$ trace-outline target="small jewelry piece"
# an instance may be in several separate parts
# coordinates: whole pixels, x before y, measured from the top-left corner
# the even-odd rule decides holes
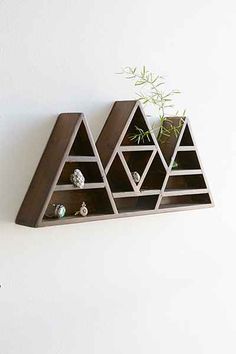
[[[71,173],[70,180],[74,186],[81,189],[84,188],[85,179],[82,173],[79,169],[75,169],[73,173],[72,175]]]
[[[80,214],[83,216],[87,216],[88,212],[88,210],[86,206],[86,204],[87,203],[83,202],[81,207],[80,210]]]
[[[65,206],[61,204],[53,204],[51,205],[55,208],[53,213],[51,215],[47,214],[45,214],[46,217],[51,218],[63,218],[65,216],[66,210]]]
[[[141,178],[138,172],[137,171],[133,171],[135,172],[132,172],[132,176],[135,183],[139,183],[139,182]]]
[[[74,215],[79,215],[79,214],[84,217],[88,215],[88,207],[87,209],[86,204],[87,203],[83,202],[81,207],[79,211],[76,211]]]
[[[65,216],[66,210],[65,206],[61,204],[56,204],[58,205],[53,204],[53,205],[55,208],[55,209],[54,213],[55,217],[59,218],[63,218]]]

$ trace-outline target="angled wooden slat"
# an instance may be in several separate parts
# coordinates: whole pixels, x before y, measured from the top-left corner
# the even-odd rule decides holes
[[[144,180],[152,163],[154,158],[155,158],[157,152],[158,151],[154,150],[151,155],[147,164],[142,175],[138,184],[138,189],[140,190]]]
[[[131,184],[134,191],[138,191],[138,189],[134,181],[131,173],[128,166],[126,161],[124,157],[122,152],[118,152],[118,154],[123,165],[125,170],[130,183]]]

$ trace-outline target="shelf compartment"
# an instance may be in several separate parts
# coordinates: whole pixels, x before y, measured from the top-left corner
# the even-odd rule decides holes
[[[127,151],[122,153],[125,159],[131,173],[135,171],[139,173],[139,174],[141,177],[147,164],[151,156],[152,152],[153,151]]]
[[[81,163],[75,162],[66,162],[64,166],[58,181],[57,184],[60,185],[66,185],[70,184],[70,177],[72,173],[73,173],[75,169],[79,169],[81,171],[85,178],[85,183],[90,183],[103,182],[103,179],[100,171],[96,162],[79,162]]]
[[[151,136],[149,136],[149,142],[148,139],[143,140],[145,141],[140,141],[140,143],[139,144],[133,140],[130,139],[137,131],[136,127],[143,129],[145,131],[149,130],[150,129],[147,124],[145,120],[142,112],[139,106],[138,106],[135,112],[131,122],[126,132],[122,142],[121,145],[140,145],[138,146],[145,145],[155,145],[153,140]]]
[[[133,191],[129,192],[123,192],[113,193],[113,198],[119,198],[136,197],[141,196],[156,195],[160,194],[160,190],[158,189],[154,190],[146,190],[138,192]]]
[[[171,134],[171,136],[166,139],[163,143],[159,142],[159,145],[165,159],[168,165],[169,165],[177,144],[179,137],[179,135],[175,136],[175,134]],[[175,116],[173,117],[167,117],[167,119],[164,123],[164,128],[165,126],[168,130],[170,128],[169,123],[170,121],[173,126],[177,127],[180,125],[181,121],[181,120],[185,120],[185,117],[179,117]],[[180,129],[180,134],[185,124],[184,122],[182,126]]]
[[[177,208],[198,205],[211,204],[211,201],[208,193],[203,193],[205,194],[184,195],[180,196],[175,196],[163,197],[160,204],[159,209],[173,208]]]
[[[187,124],[180,143],[180,146],[192,146],[194,145],[190,132],[188,124]]]
[[[153,160],[145,178],[142,184],[141,189],[142,190],[148,190],[161,189],[166,175],[166,171],[160,158],[157,152]]]
[[[113,161],[108,173],[107,176],[108,181],[112,192],[116,192],[133,191],[133,189],[129,179],[122,163],[119,156],[117,154]]]
[[[83,202],[85,202],[89,212],[87,216],[94,216],[102,214],[112,214],[113,212],[107,193],[106,188],[98,188],[100,189],[86,190],[79,190],[55,191],[52,195],[51,199],[48,205],[48,207],[44,216],[44,220],[52,220],[49,216],[53,213],[54,207],[53,209],[53,204],[63,204],[66,208],[66,217],[76,217],[84,218],[81,216],[74,216],[75,212],[79,210]],[[58,219],[52,219],[57,221]],[[63,221],[64,218],[60,219]]]
[[[71,184],[63,184],[61,185],[56,185],[55,190],[56,191],[60,191],[73,190],[78,189]],[[105,184],[101,182],[102,183],[85,183],[83,189],[93,189],[104,188],[105,186]]]
[[[206,185],[204,178],[202,174],[197,174],[199,175],[195,175],[175,176],[170,176],[167,183],[165,190],[165,191],[169,191],[178,189],[182,190],[195,189],[202,189],[207,188]]]
[[[172,171],[185,170],[191,170],[200,169],[200,167],[199,160],[195,151],[178,151],[175,159],[175,163],[177,163],[177,167],[173,168],[172,167]]]
[[[150,196],[130,197],[123,198],[119,198],[115,199],[116,204],[118,212],[121,213],[133,212],[145,210],[154,210],[157,202],[158,196],[159,195],[150,195]]]
[[[94,156],[94,152],[92,147],[83,121],[82,121],[79,128],[78,132],[71,148],[69,155],[76,156],[76,155],[89,156]]]

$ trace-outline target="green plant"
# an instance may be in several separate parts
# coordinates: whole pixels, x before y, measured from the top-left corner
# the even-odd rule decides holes
[[[123,68],[119,74],[125,75],[125,78],[130,79],[134,81],[134,85],[139,87],[143,89],[136,93],[138,100],[142,102],[144,105],[149,104],[153,105],[156,109],[157,119],[159,119],[159,127],[157,128],[154,127],[150,130],[145,131],[137,126],[135,127],[136,131],[130,137],[130,139],[135,141],[139,144],[141,142],[145,142],[146,138],[150,142],[150,134],[153,132],[157,132],[157,138],[160,143],[164,143],[173,135],[177,138],[181,130],[183,123],[183,116],[185,115],[185,111],[181,117],[179,117],[178,125],[174,125],[170,119],[166,115],[166,110],[174,107],[172,100],[173,96],[181,92],[177,90],[167,91],[161,89],[165,83],[164,78],[147,70],[144,65],[140,71],[135,67],[133,68],[128,66],[128,67]],[[178,112],[174,115],[178,116]]]

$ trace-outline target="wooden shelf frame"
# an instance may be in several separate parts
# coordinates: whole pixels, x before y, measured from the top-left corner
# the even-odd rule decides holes
[[[33,227],[59,225],[134,216],[159,214],[169,212],[207,208],[214,206],[212,197],[188,119],[183,117],[183,125],[178,137],[172,136],[167,144],[159,144],[154,134],[150,133],[150,141],[138,144],[130,140],[130,134],[135,132],[135,125],[150,130],[149,123],[139,101],[116,101],[95,144],[87,122],[82,113],[63,113],[59,115],[33,178],[17,216],[16,223]],[[74,187],[69,178],[74,168],[80,168],[86,178],[84,188],[80,189]],[[68,212],[62,219],[50,218],[48,212],[54,203],[65,204]],[[75,216],[74,212],[80,208],[82,201],[88,202],[89,213],[86,217]],[[132,174],[135,170],[140,174],[140,180],[137,184],[133,179]],[[168,117],[174,125],[178,125],[180,117]],[[179,163],[176,168],[176,158]]]
[[[207,206],[213,206],[213,202],[195,143],[189,121],[186,117],[182,117],[183,123],[181,131],[178,137],[173,136],[169,139],[168,144],[159,145],[156,138],[152,132],[151,137],[152,141],[147,146],[145,142],[139,145],[130,142],[126,145],[124,144],[125,136],[133,119],[137,111],[141,114],[146,126],[150,129],[148,122],[140,104],[138,101],[117,101],[114,105],[97,141],[98,150],[109,182],[109,172],[117,155],[119,156],[123,167],[132,190],[121,190],[113,192],[113,199],[123,198],[138,197],[142,195],[159,195],[155,207],[155,213],[161,213],[176,210],[186,210],[200,208]],[[142,151],[151,151],[152,155],[147,163],[139,183],[137,184],[133,182],[132,176],[123,155],[127,151],[137,152]],[[142,191],[142,186],[153,160],[157,154],[163,164],[165,171],[165,176],[161,184],[160,188],[149,188]],[[183,186],[170,189],[166,188],[171,178],[181,178]],[[184,169],[172,169],[176,158],[183,161]],[[173,125],[178,125],[181,117],[168,117],[172,122]],[[201,203],[196,204],[197,200],[204,194],[208,195]],[[133,209],[133,215],[139,215],[143,211]],[[179,201],[179,205],[173,206],[172,199]],[[168,197],[170,200],[170,204],[163,207],[163,203],[167,201]],[[186,204],[186,200],[190,200],[189,205],[181,205],[182,199]],[[198,176],[204,180],[194,180],[192,176]],[[111,191],[114,183],[112,180]],[[152,208],[149,213],[154,213]],[[117,128],[112,130],[113,125]]]
[[[84,218],[71,215],[69,215],[61,219],[54,218],[50,219],[46,217],[47,213],[47,209],[51,207],[52,199],[64,205],[70,209],[70,204],[74,203],[76,207],[76,211],[80,208],[79,199],[77,204],[75,196],[79,196],[82,192],[85,200],[89,199],[91,209],[94,210],[94,203],[96,202],[96,215],[92,216],[95,218],[99,215],[99,207],[101,206],[101,214],[116,214],[117,210],[107,179],[90,130],[87,121],[82,113],[62,113],[58,117],[41,159],[32,180],[16,219],[17,224],[33,227],[62,224],[69,219],[79,223]],[[79,168],[82,166],[90,166],[86,174],[93,173],[93,180],[99,175],[99,180],[91,183],[85,183],[84,189],[79,189],[73,186],[69,179],[69,171],[66,171],[68,182],[64,183],[65,175],[62,183],[58,184],[65,168],[69,166]],[[101,196],[99,203],[94,200],[96,193]],[[88,222],[90,217],[84,217]],[[75,155],[76,152],[81,153],[81,155]],[[58,198],[61,194],[63,198]]]
[[[103,128],[97,141],[97,146],[105,172],[113,194],[119,214],[125,209],[125,201],[121,202],[124,204],[122,208],[119,208],[120,200],[127,198],[127,209],[132,203],[132,197],[134,202],[132,212],[136,213],[145,208],[145,200],[150,204],[151,208],[150,210],[154,209],[165,177],[168,166],[166,161],[162,153],[154,133],[150,133],[150,141],[142,142],[138,145],[135,141],[131,141],[129,134],[135,132],[135,126],[141,126],[145,130],[152,130],[139,101],[117,101],[113,106],[109,116]],[[118,175],[117,156],[122,164],[122,169],[125,173],[127,182],[123,186],[123,191],[121,182],[117,180]],[[132,174],[136,170],[140,176],[140,180],[137,184],[133,179]],[[131,190],[126,190],[128,184]],[[141,161],[144,168],[140,167]],[[132,171],[129,165],[132,165]],[[155,196],[156,202],[153,202]],[[114,127],[111,132],[111,127]],[[123,179],[125,179],[123,172]]]
[[[161,190],[156,207],[157,212],[163,212],[183,210],[199,209],[207,207],[213,207],[214,205],[213,199],[210,190],[207,179],[203,170],[202,164],[194,138],[189,120],[185,116],[184,122],[173,152],[167,172],[166,177]],[[196,156],[193,163],[196,167],[196,158],[199,168],[187,169],[173,169],[176,157],[179,152],[182,154],[193,152]],[[181,178],[183,184],[186,183],[187,187],[183,188],[181,187],[177,188],[167,189],[167,185],[170,178],[174,179]],[[181,204],[181,198],[185,196],[192,197],[192,202],[188,205]],[[189,180],[192,176],[202,178],[198,182],[195,178],[195,188],[189,186]],[[194,198],[198,196],[205,195],[207,196],[205,202],[198,204]],[[172,197],[177,197],[178,201],[174,207],[171,201]],[[163,209],[163,205],[164,197],[166,200],[169,196],[169,206],[168,202]],[[176,117],[168,117],[169,120],[175,121]],[[205,186],[202,188],[203,182]]]

